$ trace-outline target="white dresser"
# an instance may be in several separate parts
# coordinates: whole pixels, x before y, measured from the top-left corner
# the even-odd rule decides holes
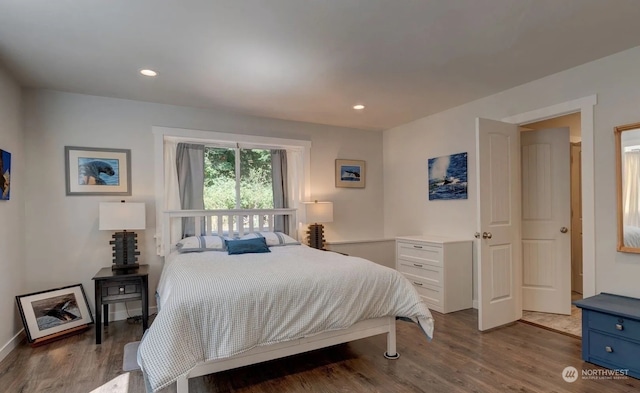
[[[460,240],[436,236],[423,235],[421,236],[405,236],[396,238],[396,269],[405,275],[413,284],[430,309],[442,313],[446,313],[472,308],[472,240]]]

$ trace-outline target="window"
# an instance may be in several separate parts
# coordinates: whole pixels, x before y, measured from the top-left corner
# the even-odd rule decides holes
[[[222,150],[209,152],[203,161],[199,161],[201,156],[194,157],[199,163],[207,160],[216,164],[208,168],[203,168],[197,183],[209,188],[221,184],[206,181],[208,170],[221,174],[233,180],[234,188],[239,189],[238,193],[233,192],[218,194],[219,200],[207,198],[213,205],[208,205],[206,209],[226,209],[230,206],[235,209],[237,200],[243,209],[242,200],[243,194],[250,196],[252,183],[242,188],[243,181],[241,176],[236,181],[236,173],[242,175],[243,150],[252,151],[260,150],[271,153],[273,157],[272,171],[276,174],[275,185],[267,188],[275,187],[278,191],[269,199],[275,208],[286,206],[297,210],[302,200],[308,200],[311,143],[309,141],[239,134],[234,134],[153,126],[155,162],[155,178],[156,222],[162,224],[157,235],[158,255],[164,255],[164,243],[162,239],[165,235],[170,239],[180,239],[184,235],[182,222],[178,220],[165,227],[166,219],[165,211],[183,210],[177,162],[178,156],[178,145],[182,143],[194,144],[209,148]],[[294,231],[289,234],[298,238],[301,225],[301,218],[297,216],[288,226]],[[246,153],[248,165],[244,166],[250,179],[251,168],[256,162],[251,153]],[[232,196],[231,205],[219,195]],[[199,197],[206,192],[198,190],[195,194],[199,200],[205,199]],[[223,152],[233,159],[224,164],[225,159]],[[191,209],[201,209],[206,208],[202,205]],[[240,156],[236,167],[236,154]],[[229,162],[235,164],[232,169]],[[214,195],[214,191],[205,191]],[[215,207],[215,203],[220,203],[219,207]],[[262,184],[269,184],[266,179]]]
[[[271,150],[237,148],[205,147],[204,155],[205,161],[204,186],[204,209],[265,209],[274,207],[271,154]]]

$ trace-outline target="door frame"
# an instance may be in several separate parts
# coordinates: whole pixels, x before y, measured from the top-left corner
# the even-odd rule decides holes
[[[583,254],[583,297],[595,296],[596,292],[595,261],[596,250],[595,227],[595,189],[594,128],[594,107],[597,103],[597,94],[589,96],[501,119],[504,122],[520,125],[549,119],[576,112],[581,112],[581,132],[582,152],[581,169],[582,179],[582,202],[583,236],[582,248]]]

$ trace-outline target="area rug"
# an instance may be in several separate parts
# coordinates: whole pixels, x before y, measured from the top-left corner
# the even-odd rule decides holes
[[[124,348],[123,363],[123,371],[129,371],[140,370],[139,366],[137,362],[137,355],[138,347],[141,341],[136,341],[125,344]]]
[[[129,393],[129,387],[130,373],[127,372],[119,375],[110,381],[99,387],[91,391],[90,393]]]
[[[580,338],[582,334],[582,329],[581,310],[574,305],[571,305],[571,315],[564,315],[527,311],[523,311],[523,316],[521,320],[523,322],[574,337]]]

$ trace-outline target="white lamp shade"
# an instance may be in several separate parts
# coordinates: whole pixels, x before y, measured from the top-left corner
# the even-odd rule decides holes
[[[146,229],[145,203],[104,202],[99,204],[99,230],[115,230],[119,231],[126,230]]]
[[[324,223],[333,221],[333,202],[315,202],[304,202],[306,219],[306,223]]]

